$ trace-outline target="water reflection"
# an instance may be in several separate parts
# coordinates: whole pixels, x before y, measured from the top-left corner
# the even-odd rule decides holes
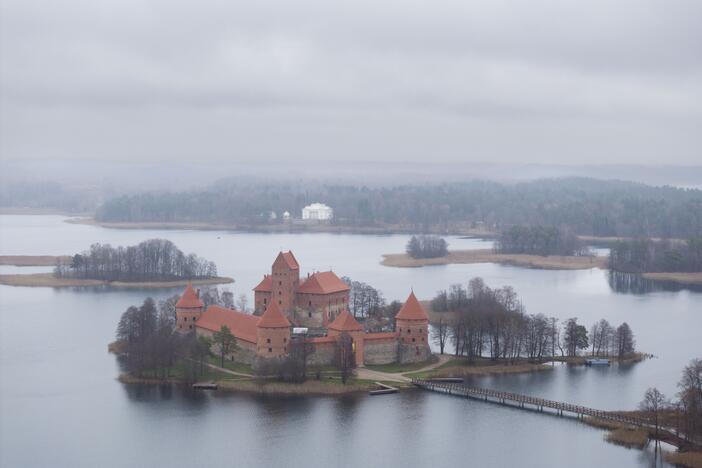
[[[677,282],[653,280],[645,278],[638,274],[619,272],[610,270],[608,276],[608,282],[611,289],[618,293],[640,295],[660,291],[678,292],[686,289],[697,292],[702,292],[702,286],[698,285],[684,285]]]

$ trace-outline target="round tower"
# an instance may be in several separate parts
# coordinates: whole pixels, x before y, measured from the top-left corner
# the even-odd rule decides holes
[[[257,356],[261,358],[279,358],[287,356],[291,333],[290,330],[291,325],[287,318],[283,315],[277,303],[272,301],[268,306],[263,314],[257,324]]]
[[[425,310],[419,302],[412,291],[408,298],[396,316],[396,330],[398,337],[400,349],[399,358],[400,362],[417,362],[427,360],[431,354],[428,342],[428,332],[429,320]]]
[[[204,311],[204,303],[199,297],[199,291],[197,292],[192,288],[192,284],[188,283],[184,292],[176,304],[176,331],[183,333],[187,333],[195,330],[195,324]]]

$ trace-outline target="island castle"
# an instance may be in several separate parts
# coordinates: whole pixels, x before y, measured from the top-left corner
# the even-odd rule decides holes
[[[312,365],[329,365],[333,363],[336,348],[342,334],[350,335],[356,365],[419,362],[429,359],[431,353],[428,342],[428,316],[412,291],[395,318],[395,332],[366,332],[348,309],[350,288],[331,271],[311,273],[300,284],[299,265],[292,252],[280,252],[272,266],[272,271],[254,288],[256,312],[252,314],[215,305],[205,307],[197,292],[189,284],[176,305],[176,329],[182,333],[194,332],[199,336],[211,336],[226,325],[237,339],[237,350],[228,358],[255,366],[264,361],[286,358],[294,342],[304,344],[308,352],[308,363]],[[322,336],[311,336],[293,333],[293,327],[315,327]]]

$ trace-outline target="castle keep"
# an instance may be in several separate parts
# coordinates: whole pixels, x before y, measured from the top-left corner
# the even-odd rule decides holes
[[[428,316],[412,291],[395,318],[395,332],[366,332],[348,309],[350,288],[331,271],[308,274],[304,281],[300,282],[300,267],[292,252],[280,252],[272,265],[271,272],[254,288],[256,312],[252,314],[212,305],[206,308],[191,284],[187,286],[176,306],[176,329],[183,333],[194,332],[200,336],[209,336],[226,325],[237,339],[238,348],[230,358],[255,366],[263,360],[285,358],[289,353],[293,343],[304,344],[309,353],[308,362],[313,365],[328,365],[333,363],[336,348],[342,335],[347,334],[351,339],[356,365],[419,362],[427,360],[430,356],[428,341]],[[318,329],[320,336],[293,335],[293,327],[308,327]]]

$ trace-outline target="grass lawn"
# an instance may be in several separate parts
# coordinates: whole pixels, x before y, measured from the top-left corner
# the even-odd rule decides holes
[[[224,362],[224,366],[221,366],[221,358],[218,356],[209,356],[209,363],[216,366],[225,368],[232,371],[242,373],[253,375],[254,373],[253,368],[249,365],[229,360],[225,358]]]
[[[421,369],[430,365],[436,361],[424,361],[426,362],[412,363],[402,364],[396,363],[377,365],[368,365],[364,366],[368,369],[388,373],[405,373],[415,371]]]

